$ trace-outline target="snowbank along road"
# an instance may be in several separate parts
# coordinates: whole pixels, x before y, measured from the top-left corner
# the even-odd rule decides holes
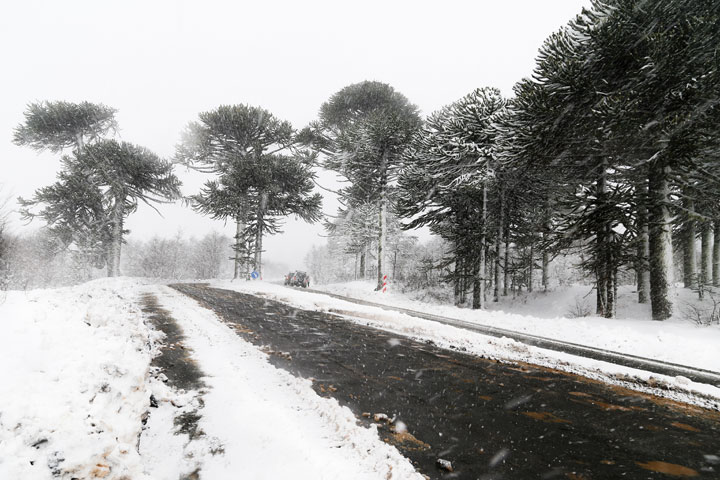
[[[407,314],[416,317],[434,321],[444,324],[466,329],[486,335],[500,338],[505,337],[533,346],[585,357],[660,374],[672,377],[677,376],[683,376],[695,382],[708,384],[720,387],[720,374],[712,371],[673,363],[660,361],[644,357],[553,339],[485,325],[478,324],[458,319],[440,316],[403,308],[377,303],[319,290],[305,289],[305,291],[325,295],[342,300],[361,305],[377,307],[383,309]]]
[[[271,363],[296,375],[313,379],[314,390],[349,407],[363,424],[378,424],[381,438],[407,456],[420,471],[432,478],[661,478],[684,477],[717,478],[720,471],[720,413],[662,399],[545,368],[524,364],[506,364],[439,348],[430,343],[417,342],[353,323],[335,315],[295,309],[286,305],[245,294],[194,284],[172,286],[214,311],[242,337],[271,353]]]

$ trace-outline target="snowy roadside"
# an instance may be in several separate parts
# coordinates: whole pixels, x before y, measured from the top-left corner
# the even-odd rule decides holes
[[[627,287],[622,287],[619,292],[618,318],[610,319],[594,316],[567,319],[565,315],[573,308],[577,300],[593,293],[588,286],[573,286],[561,291],[537,292],[514,299],[505,297],[500,304],[490,304],[488,310],[482,311],[430,303],[412,299],[402,293],[390,291],[384,294],[373,290],[374,285],[367,282],[356,281],[349,283],[313,286],[315,289],[381,304],[408,309],[493,327],[599,348],[712,371],[720,373],[720,359],[716,346],[720,344],[720,326],[701,327],[680,318],[683,305],[691,303],[695,295],[692,291],[677,291],[676,308],[679,314],[671,320],[660,322],[650,320],[649,305],[636,304],[634,293]]]
[[[300,380],[270,365],[265,354],[243,340],[207,310],[173,290],[141,280],[122,278],[98,280],[74,287],[9,293],[0,307],[0,351],[4,352],[0,368],[0,478],[48,479],[57,478],[154,479],[196,478],[192,474],[199,471],[202,478],[236,478],[239,471],[248,478],[296,478],[411,479],[422,478],[397,450],[381,441],[374,429],[359,426],[351,412],[333,400],[321,398],[313,391],[309,380]],[[205,373],[206,389],[186,391],[173,389],[161,381],[163,377],[151,363],[165,334],[152,329],[138,303],[145,292],[154,293],[185,331],[184,346]],[[185,428],[195,414],[201,414],[196,430]]]
[[[720,390],[717,386],[695,383],[683,377],[670,377],[649,372],[526,345],[507,338],[495,338],[447,325],[373,307],[359,305],[323,295],[264,282],[239,282],[220,281],[211,283],[214,287],[256,294],[301,308],[338,313],[352,321],[423,341],[430,341],[442,347],[502,361],[523,362],[553,368],[643,392],[705,407],[720,410]],[[711,339],[702,345],[714,352]],[[643,355],[636,351],[635,355]]]
[[[143,463],[136,448],[150,392],[147,381],[152,354],[152,344],[160,338],[145,326],[140,309],[133,303],[140,283],[127,279],[96,281],[74,287],[23,292],[10,291],[0,309],[0,350],[4,353],[0,366],[0,478],[49,479],[54,477],[69,478],[143,478]]]

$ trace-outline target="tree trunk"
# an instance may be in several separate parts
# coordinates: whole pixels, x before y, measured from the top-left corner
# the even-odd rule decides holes
[[[648,303],[650,292],[649,253],[648,213],[647,208],[647,197],[648,191],[646,182],[642,182],[638,185],[637,194],[637,203],[638,207],[637,216],[637,230],[638,234],[637,245],[637,253],[636,268],[637,282],[638,302],[642,304]]]
[[[487,224],[487,182],[483,182],[483,194],[482,217],[481,235],[480,242],[480,250],[479,267],[477,272],[473,272],[474,281],[474,285],[479,287],[477,306],[474,297],[473,304],[473,308],[480,309],[485,309],[485,303],[486,262]]]
[[[549,226],[546,224],[544,230],[542,234],[543,239],[542,262],[542,282],[543,289],[546,293],[548,289],[549,277],[549,254],[547,246],[547,243]]]
[[[670,291],[674,284],[671,221],[670,211],[668,207],[671,201],[670,196],[669,176],[671,171],[670,167],[660,163],[656,160],[650,167],[648,175],[649,183],[650,201],[648,206],[649,214],[649,240],[650,254],[649,258],[650,276],[650,296],[652,316],[653,320],[665,320],[672,316],[673,304],[670,298]]]
[[[712,241],[713,233],[711,224],[709,220],[704,220],[701,225],[701,273],[700,278],[703,285],[707,286],[711,285],[712,279],[712,272],[713,268],[712,261]]]
[[[234,275],[233,280],[238,279],[241,274],[242,259],[243,249],[243,243],[242,234],[245,227],[244,223],[240,217],[236,217],[236,227],[235,244],[234,248],[235,252],[234,261]]]
[[[268,197],[268,193],[264,192],[260,194],[260,199],[258,207],[257,216],[256,248],[254,261],[255,265],[255,270],[258,274],[259,278],[263,279],[262,264],[262,244],[263,238],[264,214],[267,207]]]
[[[397,259],[398,251],[396,248],[393,253],[392,272],[392,278],[395,279],[396,277],[396,273]]]
[[[76,136],[76,145],[78,153],[81,153],[84,148],[84,140],[82,134],[83,133],[77,133]]]
[[[380,194],[379,225],[378,254],[377,263],[378,267],[377,272],[377,285],[376,290],[382,290],[384,270],[385,267],[384,262],[385,247],[387,230],[387,208],[388,158],[388,154],[385,150],[382,155],[379,169],[380,171],[380,183],[381,187]]]
[[[108,263],[108,277],[115,277],[120,276],[120,265],[122,242],[124,207],[124,202],[121,200],[116,200],[113,210],[112,217],[112,239],[110,255],[107,261]]]
[[[483,287],[484,281],[481,277],[480,273],[481,269],[482,259],[481,260],[473,262],[472,276],[473,280],[473,294],[472,309],[478,309],[483,308],[484,301],[483,298],[484,289]],[[480,257],[484,256],[484,254]]]
[[[693,200],[685,200],[686,216],[683,232],[683,282],[685,288],[691,288],[695,285],[697,280],[696,265],[696,248],[695,244],[697,235],[696,228],[694,204]]]
[[[714,232],[713,245],[713,257],[712,264],[713,262],[712,282],[714,287],[720,287],[720,220],[715,220],[713,227]]]
[[[360,256],[359,276],[361,279],[365,279],[366,275],[366,252],[364,251],[360,253]]]
[[[504,215],[504,210],[505,196],[504,189],[501,189],[500,194],[500,202],[498,226],[496,235],[495,246],[494,272],[493,279],[494,277],[493,294],[493,302],[498,302],[500,293],[500,283],[501,253],[503,239]]]
[[[616,314],[617,298],[617,275],[618,271],[614,264],[610,271],[609,281],[607,295],[608,302],[607,303],[607,309],[605,313],[605,318],[614,318]]]
[[[610,290],[610,274],[612,266],[609,260],[609,250],[610,234],[608,226],[608,221],[604,219],[600,219],[597,225],[596,236],[595,260],[597,300],[596,305],[596,314],[600,316],[607,316],[608,312],[608,294]],[[607,202],[607,162],[604,158],[602,165],[596,184],[596,193],[598,208],[604,208]]]
[[[503,279],[503,296],[508,296],[509,276],[509,265],[510,257],[509,259],[510,249],[509,247],[510,243],[510,229],[509,220],[508,218],[505,228],[504,236],[505,240],[504,256]]]
[[[527,289],[528,293],[532,293],[533,289],[534,252],[534,243],[532,240],[529,249],[529,260],[527,274]]]
[[[456,256],[454,271],[454,301],[455,305],[459,305],[462,303],[461,286],[461,280],[462,264],[460,258]]]
[[[359,251],[358,253],[357,251],[355,255],[354,275],[354,280],[357,280],[358,278],[358,259],[360,255]]]
[[[598,266],[596,274],[596,314],[599,316],[605,316],[606,309],[607,305],[607,276],[605,272],[606,269],[605,266]]]

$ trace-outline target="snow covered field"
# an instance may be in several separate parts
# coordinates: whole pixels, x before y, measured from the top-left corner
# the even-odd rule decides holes
[[[215,287],[254,293],[303,308],[345,314],[349,320],[425,341],[430,340],[441,346],[500,360],[526,362],[559,369],[634,389],[712,408],[720,409],[720,387],[696,383],[682,377],[670,377],[604,362],[525,345],[508,338],[497,338],[379,308],[359,305],[323,295],[265,282],[240,282],[220,281],[212,283]],[[716,346],[720,341],[720,329],[715,327],[700,328],[689,322],[677,320],[658,322],[647,320],[608,319],[593,317],[579,319],[553,318],[514,314],[498,311],[475,311],[448,306],[434,305],[411,300],[399,294],[374,292],[372,284],[357,282],[350,284],[321,286],[329,291],[371,301],[528,333],[711,370],[720,372],[720,362]],[[543,305],[538,305],[538,312],[543,312]]]
[[[0,349],[4,356],[0,366],[0,479],[48,479],[53,478],[176,479],[200,469],[205,479],[237,478],[238,472],[252,479],[298,478],[409,479],[422,478],[399,452],[381,441],[374,430],[358,426],[352,413],[335,401],[316,396],[309,380],[298,379],[270,365],[265,354],[240,338],[212,314],[170,288],[133,279],[101,279],[77,287],[9,293],[0,307]],[[202,391],[176,391],[164,384],[151,363],[162,335],[148,326],[138,303],[141,293],[153,293],[183,328],[194,359],[202,370],[209,373]],[[199,412],[198,435],[178,434],[177,416]],[[150,407],[151,394],[158,406]]]

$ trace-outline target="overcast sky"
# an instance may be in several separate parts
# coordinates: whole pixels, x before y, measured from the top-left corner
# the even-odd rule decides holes
[[[11,144],[12,130],[20,122],[27,103],[41,100],[92,101],[117,108],[121,139],[148,147],[163,157],[172,155],[182,129],[200,113],[224,104],[244,103],[261,106],[300,128],[315,118],[321,103],[344,86],[364,80],[378,80],[391,84],[428,114],[479,87],[494,86],[510,97],[514,82],[531,74],[537,50],[547,36],[569,21],[590,0],[418,1],[244,1],[26,0],[0,3],[0,129],[1,195],[30,197],[35,189],[53,182],[60,163],[56,155],[38,153]],[[233,234],[232,226],[209,220],[181,206],[160,205],[163,217],[145,207],[127,221],[131,239],[173,235],[180,229],[187,236],[201,236],[212,228]],[[320,226],[309,227],[290,221],[284,234],[265,240],[265,258],[297,267],[311,245],[324,243]],[[180,170],[184,194],[194,193],[203,180],[199,175]],[[25,228],[14,214],[11,228],[16,234],[41,223],[37,220]],[[333,214],[337,204],[328,199],[324,211]]]

